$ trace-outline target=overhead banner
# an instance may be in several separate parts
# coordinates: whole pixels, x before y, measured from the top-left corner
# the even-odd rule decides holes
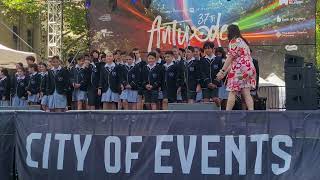
[[[227,47],[228,42],[226,32],[228,25],[233,24],[239,25],[244,37],[248,40],[253,51],[253,56],[259,60],[262,78],[264,78],[271,73],[283,74],[283,63],[284,55],[287,53],[304,57],[306,61],[311,62],[315,59],[315,24],[316,0],[205,0],[164,0],[93,0],[88,5],[88,11],[91,49],[97,49],[103,51],[112,51],[116,49],[131,51],[135,46],[145,52],[157,48],[165,50],[171,49],[175,45],[181,47],[185,47],[189,45],[201,47],[204,42],[211,41],[215,43],[216,47],[220,46]]]
[[[299,179],[310,180],[319,179],[320,156],[318,155],[320,151],[320,112],[314,112],[305,113],[301,112],[161,112],[157,113],[139,112],[120,112],[98,113],[75,113],[53,114],[39,113],[27,114],[19,113],[16,120],[17,164],[19,179],[28,180],[67,180],[72,179],[95,180],[104,179],[121,180],[128,179],[133,180],[192,179],[215,179],[219,180],[232,179],[257,179],[266,180]]]

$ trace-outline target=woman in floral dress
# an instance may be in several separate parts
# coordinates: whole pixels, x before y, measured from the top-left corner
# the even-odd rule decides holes
[[[249,110],[254,110],[253,100],[250,91],[254,89],[256,85],[256,71],[252,61],[251,53],[250,52],[249,43],[243,38],[237,25],[230,25],[228,28],[228,35],[229,45],[228,56],[226,61],[223,67],[218,74],[217,77],[220,80],[224,78],[227,74],[227,90],[229,93],[226,110],[232,110],[235,103],[236,95],[241,93],[244,99]]]

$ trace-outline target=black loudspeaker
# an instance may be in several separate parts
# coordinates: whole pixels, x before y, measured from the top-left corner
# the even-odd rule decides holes
[[[304,72],[304,68],[300,67],[286,67],[285,70],[285,76],[286,88],[300,88],[304,87],[304,79],[305,81]]]
[[[295,56],[290,56],[286,55],[285,71],[286,93],[286,110],[312,110],[317,109],[317,104],[318,94],[317,89],[316,68],[311,64],[307,64],[305,67],[303,66],[304,62],[301,62],[303,58]]]
[[[151,3],[152,5],[152,0],[143,0],[142,2],[146,9],[147,7],[147,9],[150,8]]]
[[[285,68],[290,67],[303,67],[304,63],[304,58],[299,56],[292,55],[286,54],[285,57]]]
[[[257,110],[266,110],[267,98],[263,97],[255,97],[253,98],[254,102],[254,109]]]
[[[315,67],[312,65],[304,67],[286,67],[285,70],[285,76],[286,88],[316,88],[317,86],[316,71],[316,67]]]
[[[317,88],[297,88],[295,89],[286,89],[286,109],[289,110],[313,110],[317,109]]]
[[[304,87],[310,88],[314,88],[318,87],[317,82],[317,71],[316,67],[312,64],[309,64],[304,67]]]

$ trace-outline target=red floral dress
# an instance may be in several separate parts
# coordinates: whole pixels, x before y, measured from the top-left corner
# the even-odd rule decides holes
[[[238,92],[245,88],[249,88],[253,90],[255,88],[256,84],[256,70],[253,64],[253,63],[249,47],[248,46],[242,38],[238,38],[230,41],[229,45],[229,49],[228,56],[232,56],[233,60],[231,64],[231,69],[228,74],[227,79],[227,91],[233,91]]]

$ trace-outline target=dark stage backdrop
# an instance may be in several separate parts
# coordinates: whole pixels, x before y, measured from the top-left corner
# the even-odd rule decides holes
[[[144,51],[149,51],[154,48],[159,47],[165,50],[175,45],[182,47],[187,45],[202,46],[203,42],[208,40],[216,42],[216,46],[227,46],[226,33],[227,26],[233,23],[238,24],[244,35],[249,41],[254,51],[254,56],[260,61],[262,78],[273,72],[281,76],[283,75],[283,68],[284,54],[288,53],[303,56],[309,61],[313,62],[315,58],[315,14],[316,0],[204,0],[153,0],[147,9],[143,3],[149,0],[91,0],[91,5],[89,9],[89,20],[91,43],[91,49],[108,50],[121,49],[130,50],[134,47],[138,47]]]

